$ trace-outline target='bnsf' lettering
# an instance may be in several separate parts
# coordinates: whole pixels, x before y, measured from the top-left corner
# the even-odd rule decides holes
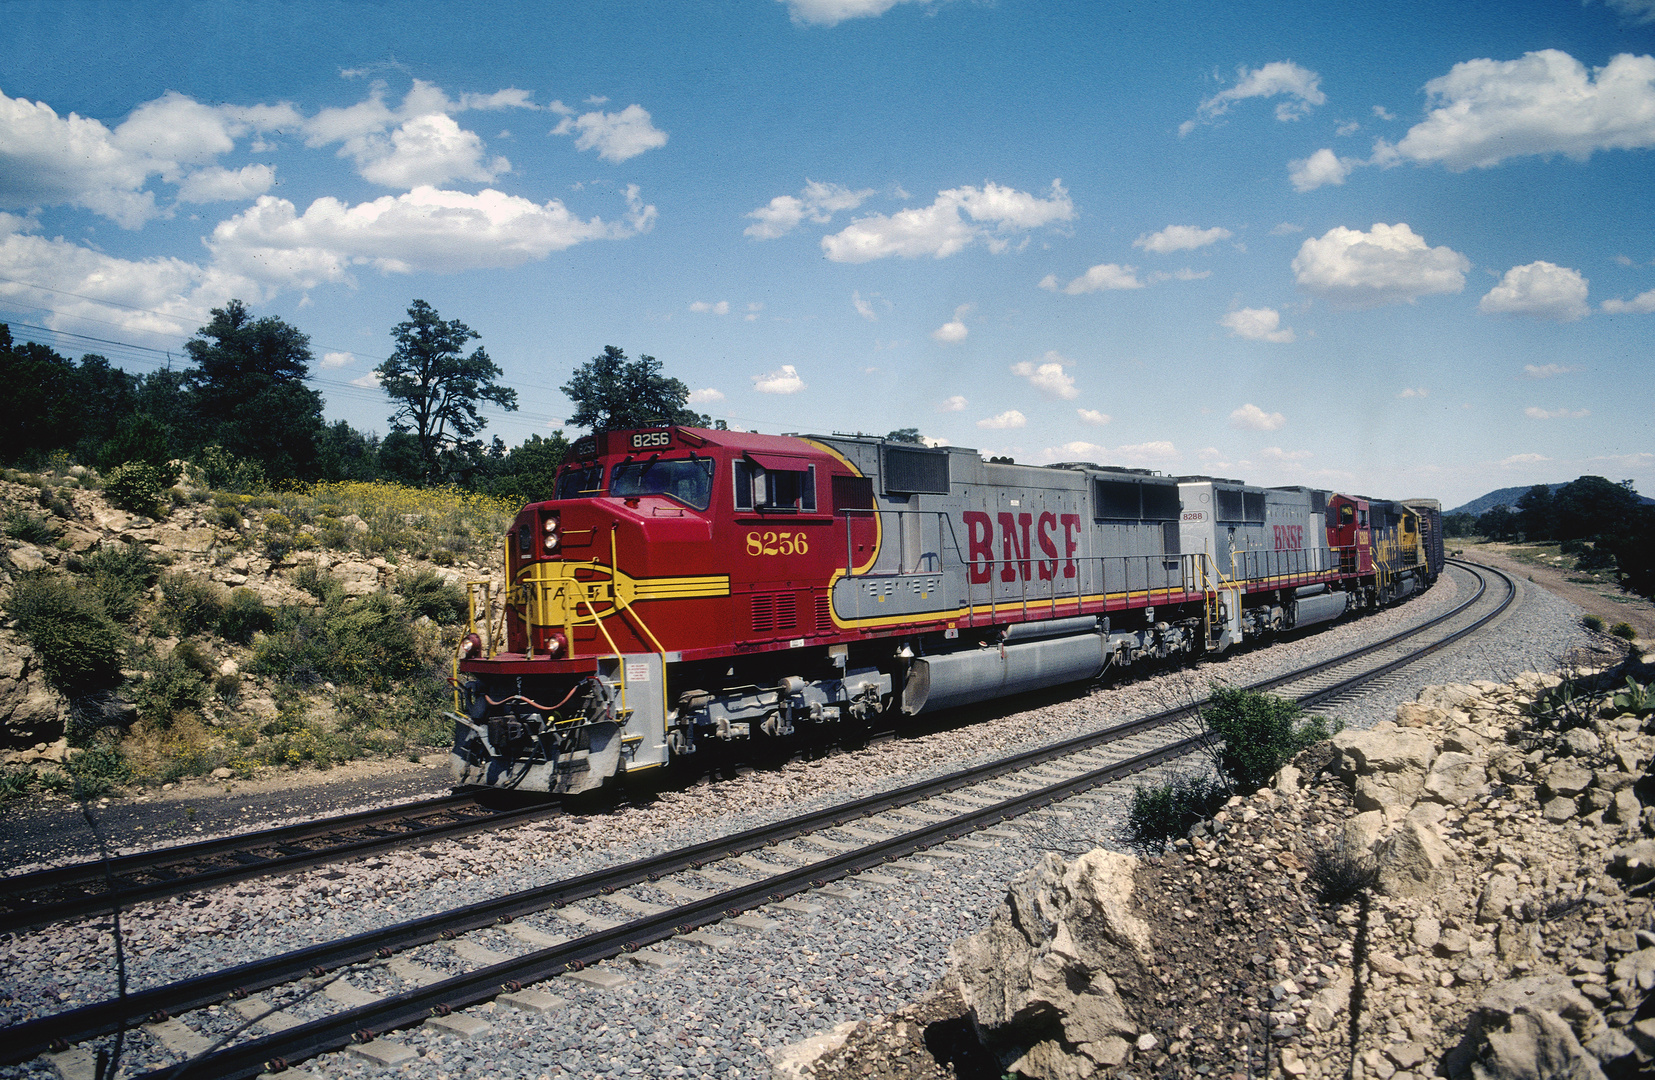
[[[1295,525],[1278,525],[1273,525],[1274,545],[1275,550],[1296,550],[1303,547],[1303,526]]]
[[[1004,582],[1027,581],[1037,573],[1040,580],[1055,580],[1060,560],[1063,578],[1074,578],[1078,574],[1075,559],[1081,527],[1080,515],[1043,513],[1036,519],[1032,514],[1003,512],[997,514],[997,522],[981,511],[965,511],[962,516],[967,535],[969,581],[975,585],[991,582],[996,561],[994,548],[995,524],[999,525],[1001,541],[1000,580]],[[1058,549],[1055,531],[1061,527],[1063,541],[1061,554]],[[1042,558],[1034,558],[1033,544],[1037,544]]]

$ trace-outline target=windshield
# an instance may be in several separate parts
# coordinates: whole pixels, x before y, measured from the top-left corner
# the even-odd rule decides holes
[[[698,510],[705,510],[710,505],[713,464],[711,459],[697,459],[653,460],[620,464],[613,471],[609,492],[612,497],[633,497],[645,495],[665,495]]]
[[[595,496],[601,493],[602,485],[603,467],[600,463],[587,466],[569,468],[558,478],[555,497],[560,500],[564,500]]]

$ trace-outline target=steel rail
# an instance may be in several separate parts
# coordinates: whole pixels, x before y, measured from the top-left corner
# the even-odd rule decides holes
[[[6,1028],[0,1044],[0,1065],[25,1061],[70,1038],[84,1039],[103,1035],[150,1015],[178,1013],[289,982],[310,972],[330,970],[595,896],[788,840],[817,830],[946,793],[1054,759],[1102,746],[1172,722],[1194,710],[1196,702],[946,775],[685,848],[367,932],[39,1018]],[[1473,596],[1446,613],[1380,641],[1287,674],[1250,685],[1248,689],[1265,690],[1330,669],[1412,637],[1469,610],[1486,592],[1488,582],[1475,568],[1465,567],[1482,585]],[[1494,618],[1515,596],[1515,587],[1499,608],[1453,635],[1455,641]],[[1412,653],[1416,658],[1437,650],[1443,643],[1431,643]],[[1375,670],[1373,678],[1402,666],[1395,661]],[[1360,674],[1333,687],[1349,688],[1364,678]],[[1306,702],[1327,692],[1319,691],[1305,697]]]
[[[8,933],[142,902],[188,893],[252,878],[292,872],[364,854],[502,827],[560,812],[555,805],[533,806],[457,819],[307,850],[280,850],[316,838],[361,831],[434,816],[475,804],[475,795],[462,793],[406,804],[111,858],[108,862],[77,863],[7,879],[0,891],[0,933]],[[101,890],[73,897],[28,903],[27,896],[104,883],[106,870],[118,882],[115,891]],[[251,860],[188,871],[189,863],[239,857]],[[144,873],[166,875],[154,880],[121,883],[121,878]],[[278,855],[256,856],[258,850],[275,848]]]
[[[834,882],[975,830],[988,827],[1101,784],[1116,781],[1198,749],[1206,739],[1198,735],[972,811],[699,900],[422,987],[376,1003],[351,1009],[139,1076],[138,1080],[200,1076],[241,1080],[356,1042],[368,1042],[379,1034],[492,999],[503,990],[545,980],[736,915],[745,910]]]

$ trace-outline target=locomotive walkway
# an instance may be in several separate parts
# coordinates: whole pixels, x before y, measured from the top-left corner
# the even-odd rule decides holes
[[[150,1076],[249,1077],[354,1043],[386,1063],[412,1051],[379,1034],[426,1020],[464,1034],[483,1022],[451,1013],[493,998],[528,1009],[545,1007],[551,996],[522,987],[558,976],[601,983],[608,973],[592,965],[629,952],[665,963],[649,946],[676,936],[713,945],[719,937],[700,928],[720,921],[763,927],[765,905],[811,909],[810,890],[831,898],[847,878],[877,883],[888,864],[909,868],[920,852],[933,859],[965,859],[1002,823],[1122,780],[1203,747],[1205,736],[1184,734],[1192,704],[937,778],[684,849],[43,1018],[6,1029],[0,1063],[23,1061],[52,1048],[65,1075],[91,1068],[91,1049],[68,1046],[150,1019],[149,1034],[183,1060]],[[1475,595],[1443,616],[1362,649],[1255,685],[1254,689],[1284,692],[1310,709],[1347,695],[1491,624],[1514,599],[1517,586],[1502,572],[1457,563],[1480,583]],[[260,993],[304,979],[304,996],[321,995],[354,1007],[307,1023]],[[245,1023],[214,1040],[193,1032],[171,1016],[229,998]],[[405,950],[440,941],[481,966],[451,978],[397,955]],[[385,967],[413,989],[378,999],[345,981],[365,966]],[[501,928],[533,950],[517,957],[470,944],[458,935],[487,927]],[[636,886],[650,898],[673,897],[673,905],[618,892]],[[270,1034],[244,1038],[256,1026]],[[615,919],[613,909],[635,917]]]

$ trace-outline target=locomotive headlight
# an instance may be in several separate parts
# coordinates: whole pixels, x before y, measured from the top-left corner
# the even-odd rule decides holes
[[[560,524],[559,517],[555,514],[545,517],[543,527],[544,535],[543,544],[544,550],[549,553],[554,552],[558,549],[560,538],[559,532]]]

